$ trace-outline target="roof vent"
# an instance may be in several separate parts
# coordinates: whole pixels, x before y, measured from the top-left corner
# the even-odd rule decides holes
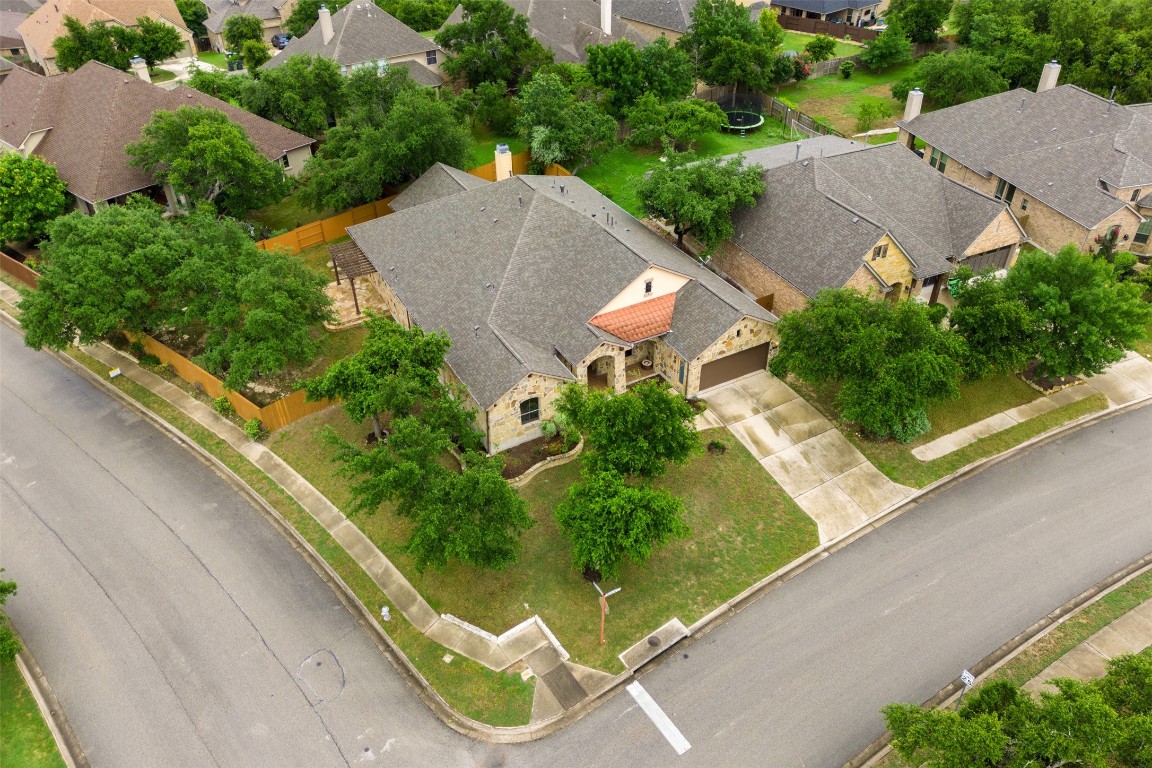
[[[807,167],[809,164],[809,160],[805,160],[801,163],[803,167]]]
[[[1024,109],[1026,101],[1026,98],[1022,98],[1021,101],[1018,111],[1022,111]]]

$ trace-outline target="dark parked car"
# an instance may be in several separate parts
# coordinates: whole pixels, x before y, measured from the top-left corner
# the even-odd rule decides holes
[[[271,41],[272,46],[280,50],[284,49],[292,37],[292,35],[288,33],[283,33],[272,36]]]

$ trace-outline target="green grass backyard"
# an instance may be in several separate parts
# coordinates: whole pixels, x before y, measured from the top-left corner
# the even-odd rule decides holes
[[[623,671],[616,655],[674,616],[689,624],[741,590],[819,544],[815,526],[726,429],[703,434],[704,440],[720,440],[728,449],[722,456],[704,453],[693,458],[686,466],[672,469],[658,484],[685,498],[691,537],[666,545],[644,566],[626,565],[616,585],[624,590],[614,601],[608,622],[606,646],[599,646],[599,610],[595,591],[571,565],[569,544],[553,519],[552,511],[579,475],[578,461],[544,471],[521,490],[536,524],[525,534],[520,562],[501,572],[489,572],[453,563],[440,572],[416,573],[401,547],[410,530],[407,522],[386,509],[355,522],[402,571],[436,610],[450,613],[498,635],[533,614],[540,615],[577,662],[612,672]],[[337,476],[331,448],[319,437],[327,426],[349,440],[362,441],[370,429],[351,423],[337,406],[290,425],[269,438],[268,445],[338,506],[347,507],[348,481]]]
[[[0,766],[18,766],[22,768],[64,768],[65,764],[58,751],[54,740],[27,685],[14,662],[10,663],[0,662]]]
[[[298,191],[293,191],[279,202],[251,212],[246,219],[251,223],[261,225],[272,232],[277,233],[294,229],[300,226],[335,215],[336,211],[322,212],[316,212],[302,205],[298,198]]]
[[[1016,376],[995,376],[979,381],[961,383],[959,399],[938,404],[929,409],[930,431],[907,445],[892,440],[878,441],[865,438],[849,425],[839,420],[834,400],[836,391],[833,386],[818,387],[794,380],[788,381],[800,394],[832,421],[875,466],[896,482],[915,488],[921,488],[980,459],[1000,453],[1059,425],[1105,408],[1107,404],[1103,395],[1098,394],[1053,410],[971,444],[931,462],[922,462],[910,453],[914,448],[1000,412],[1032,401],[1041,395]]]
[[[889,107],[889,119],[876,123],[875,128],[891,127],[903,111],[903,104],[891,96],[891,85],[915,70],[916,62],[911,62],[879,72],[858,68],[848,80],[836,74],[814,78],[779,89],[777,95],[786,98],[807,114],[824,119],[837,130],[846,135],[855,134],[856,122],[855,109],[867,99],[880,99]]]
[[[809,41],[813,39],[814,35],[791,31],[785,31],[783,50],[792,50],[798,52],[802,52]],[[863,46],[850,43],[837,39],[833,58],[843,58],[857,55],[863,50]]]

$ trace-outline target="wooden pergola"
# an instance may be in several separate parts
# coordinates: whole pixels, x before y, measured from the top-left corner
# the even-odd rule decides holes
[[[372,274],[376,272],[375,268],[357,244],[351,241],[330,245],[328,249],[333,258],[333,267],[337,285],[341,284],[341,273],[350,282],[356,315],[361,315],[355,285],[355,278]]]

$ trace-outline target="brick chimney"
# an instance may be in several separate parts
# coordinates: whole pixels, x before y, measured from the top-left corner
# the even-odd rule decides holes
[[[512,157],[508,144],[498,144],[495,153],[495,171],[496,181],[500,181],[509,178],[513,176]]]
[[[334,35],[330,11],[323,5],[321,5],[318,12],[318,20],[321,28],[323,44],[327,45],[332,39]]]
[[[1061,70],[1061,66],[1057,61],[1053,60],[1044,65],[1036,92],[1039,93],[1051,90],[1057,86],[1059,75]]]
[[[145,82],[151,83],[150,77],[146,63],[141,57],[135,56],[130,60],[131,70],[136,77]]]
[[[903,119],[904,123],[910,121],[917,117],[921,112],[924,94],[919,88],[915,88],[908,93]]]
[[[608,36],[612,35],[612,0],[600,0],[601,16],[601,27],[604,34]]]

